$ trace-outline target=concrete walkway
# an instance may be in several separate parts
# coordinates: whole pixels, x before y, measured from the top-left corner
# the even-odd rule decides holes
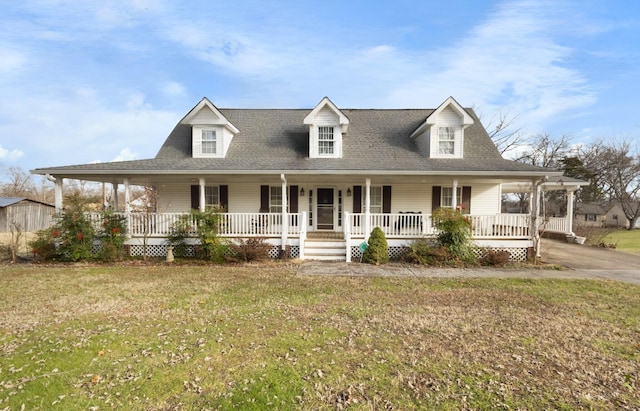
[[[578,278],[605,279],[640,284],[640,255],[635,255],[609,250],[545,239],[542,244],[542,258],[543,262],[564,267],[560,270],[531,268],[531,269],[479,268],[464,269],[452,268],[436,268],[402,264],[390,264],[379,266],[357,263],[310,261],[303,261],[298,268],[297,275],[315,275],[399,277],[429,277],[510,278],[553,278],[574,279]]]

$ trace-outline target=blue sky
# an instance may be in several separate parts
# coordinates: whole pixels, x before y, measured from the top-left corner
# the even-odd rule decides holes
[[[450,94],[466,107],[473,107],[486,125],[496,121],[501,112],[517,119],[517,125],[527,134],[571,135],[575,144],[601,138],[636,139],[640,134],[640,2],[633,0],[545,0],[349,1],[234,1],[196,0],[184,1],[140,0],[108,1],[24,0],[4,2],[0,16],[0,166],[30,168],[154,157],[170,130],[204,95],[220,108],[312,108],[326,95],[341,108],[435,108]]]

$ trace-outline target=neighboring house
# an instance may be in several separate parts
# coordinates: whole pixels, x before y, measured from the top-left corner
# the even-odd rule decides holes
[[[13,230],[19,230],[23,232],[32,232],[48,228],[52,224],[55,213],[55,209],[53,205],[48,204],[26,198],[4,197],[0,197],[0,232],[9,232]]]
[[[580,203],[576,205],[574,212],[574,223],[577,225],[595,227],[604,227],[606,224],[606,214],[611,207],[612,206],[600,203]]]
[[[392,255],[417,238],[435,235],[431,215],[438,207],[459,208],[472,219],[474,240],[478,245],[510,250],[514,259],[524,259],[533,245],[535,219],[528,214],[501,214],[501,195],[511,188],[527,189],[533,199],[543,185],[560,178],[561,172],[503,159],[472,109],[464,108],[451,96],[435,109],[341,109],[325,96],[314,109],[221,109],[205,97],[180,120],[152,159],[42,168],[31,171],[56,180],[56,207],[62,209],[63,180],[68,178],[111,183],[115,191],[124,185],[125,197],[124,211],[129,217],[131,253],[140,253],[142,231],[139,227],[148,227],[158,256],[166,253],[165,238],[177,216],[194,208],[202,210],[217,204],[225,210],[219,234],[229,238],[265,237],[274,247],[274,255],[287,249],[292,257],[352,260],[361,257],[361,245],[375,226],[382,227],[387,237]],[[152,225],[135,223],[143,216],[130,213],[129,190],[130,185],[154,186],[157,194],[157,204]],[[569,191],[570,201],[577,186],[566,181],[553,187]],[[558,227],[570,227],[570,218]]]
[[[612,228],[629,228],[629,221],[626,217],[621,205],[615,202],[610,205],[607,211],[605,217],[605,226]],[[640,228],[640,218],[637,218],[635,226],[636,228]]]

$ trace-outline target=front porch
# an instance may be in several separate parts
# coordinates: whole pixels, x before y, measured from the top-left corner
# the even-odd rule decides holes
[[[314,259],[319,256],[307,252],[314,246],[310,240],[326,237],[339,243],[340,253],[334,250],[331,254],[335,259],[349,261],[360,258],[362,251],[360,245],[367,240],[369,234],[374,227],[381,227],[389,244],[390,254],[397,253],[416,239],[434,237],[439,233],[434,226],[431,214],[411,213],[393,213],[373,214],[344,212],[344,222],[335,231],[311,230],[307,212],[294,213],[220,213],[218,236],[229,239],[263,238],[274,247],[274,257],[279,256],[279,250],[288,250],[291,258]],[[516,255],[515,259],[522,260],[526,258],[527,250],[533,247],[533,224],[530,214],[496,214],[492,215],[467,215],[471,222],[473,240],[478,246],[500,249],[506,249]],[[128,239],[126,243],[132,255],[142,255],[146,251],[147,255],[158,256],[166,255],[167,238],[175,224],[190,213],[131,213],[118,213],[126,218]],[[567,218],[551,218],[540,222],[539,231],[570,234]],[[90,213],[90,218],[97,228],[101,222],[100,213]],[[198,230],[195,219],[191,225],[194,236]]]

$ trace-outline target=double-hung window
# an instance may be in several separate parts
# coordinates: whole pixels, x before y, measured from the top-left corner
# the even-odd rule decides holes
[[[441,194],[441,207],[446,208],[454,208],[453,201],[453,187],[442,187]],[[462,187],[458,186],[456,192],[457,203],[456,206],[462,202]]]
[[[282,213],[283,202],[282,193],[282,186],[270,186],[269,213]]]
[[[455,146],[455,127],[438,127],[438,154],[443,155],[453,155]]]
[[[202,130],[201,150],[202,154],[217,155],[217,141],[216,130]]]
[[[370,186],[370,212],[373,214],[382,214],[382,201],[383,197],[382,192],[382,186]],[[362,210],[366,209],[365,208],[365,197],[363,194],[362,201]]]
[[[334,131],[334,127],[322,126],[318,128],[318,154],[322,156],[331,156],[334,154],[335,146]]]
[[[217,207],[220,203],[219,186],[205,186],[205,208]]]

